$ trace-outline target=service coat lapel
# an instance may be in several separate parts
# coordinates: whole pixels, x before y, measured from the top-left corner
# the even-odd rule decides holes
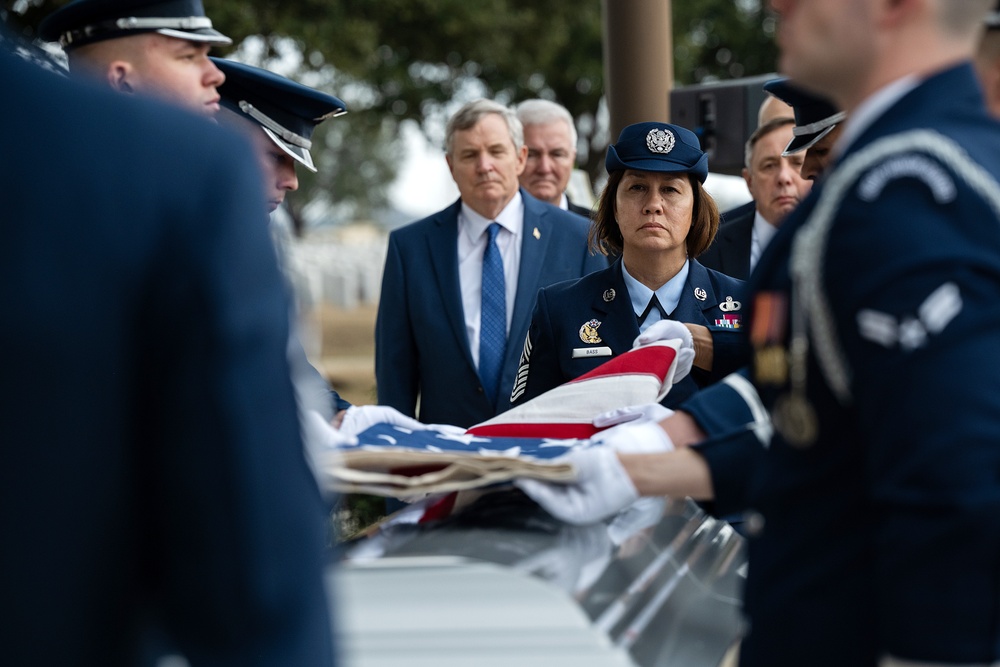
[[[677,307],[674,312],[670,314],[670,318],[681,322],[715,324],[703,313],[718,306],[720,298],[715,292],[713,285],[706,268],[692,259],[689,263],[689,274]],[[703,294],[704,300],[698,297]]]
[[[591,306],[602,326],[598,331],[603,340],[602,345],[609,346],[617,355],[630,350],[635,339],[639,334],[637,319],[632,308],[630,296],[624,281],[622,273],[621,258],[605,271],[608,280],[599,284],[591,302]],[[610,296],[609,290],[614,290],[613,297],[609,300],[605,299],[606,294]]]
[[[720,230],[719,237],[717,241],[720,245],[720,255],[723,259],[725,269],[729,274],[739,276],[748,276],[750,271],[750,252],[753,224],[756,215],[752,210],[745,221],[741,220],[739,224],[730,225]]]
[[[544,204],[529,196],[522,188],[521,192],[524,208],[521,255],[517,289],[512,316],[511,335],[515,334],[514,328],[522,329],[522,340],[534,306],[544,267],[548,246],[552,237],[551,231],[552,223]]]

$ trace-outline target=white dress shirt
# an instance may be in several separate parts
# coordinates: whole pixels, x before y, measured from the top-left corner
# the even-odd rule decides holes
[[[473,361],[478,369],[479,355],[483,257],[489,237],[487,230],[492,221],[499,223],[502,228],[497,237],[497,244],[503,259],[506,302],[506,328],[509,335],[519,272],[523,228],[524,204],[519,191],[495,219],[487,219],[471,209],[463,201],[458,218],[458,230],[457,247],[460,285],[466,330]],[[517,346],[524,341],[516,341]]]
[[[777,228],[765,219],[758,210],[756,211],[752,231],[750,253],[750,270],[752,271],[764,250],[770,242],[777,230]]]
[[[689,261],[685,261],[681,269],[676,275],[655,291],[658,301],[668,315],[676,310],[683,292],[689,272]],[[645,311],[654,292],[629,274],[623,261],[622,266],[623,278],[627,288],[632,306],[637,318]],[[654,323],[662,319],[657,309],[653,308],[639,327],[641,333]]]

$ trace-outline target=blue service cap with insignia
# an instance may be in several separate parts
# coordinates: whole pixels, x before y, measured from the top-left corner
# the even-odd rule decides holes
[[[328,118],[346,114],[346,106],[340,99],[266,70],[230,60],[212,57],[212,61],[226,76],[225,82],[218,88],[221,106],[258,124],[272,141],[289,155],[312,171],[317,172],[310,153],[312,132],[317,125]]]
[[[151,32],[190,41],[215,45],[228,45],[233,42],[230,38],[213,29],[211,20],[206,17],[201,0],[74,0],[46,17],[39,26],[39,36],[46,41],[57,41],[66,49],[104,40]]]
[[[630,125],[623,129],[616,143],[609,146],[605,163],[607,171],[630,169],[646,171],[690,173],[696,175],[703,184],[708,175],[708,163],[707,156],[701,149],[697,136],[689,130],[675,125],[658,122],[644,122]]]
[[[993,11],[988,12],[984,21],[985,27],[989,30],[993,30],[1000,29],[1000,1],[998,1],[996,6]]]
[[[808,149],[825,136],[840,122],[846,117],[845,112],[841,111],[827,98],[810,93],[791,83],[788,78],[770,80],[763,85],[764,90],[781,100],[793,108],[795,119],[795,126],[793,130],[793,138],[786,147],[783,155],[790,155]]]

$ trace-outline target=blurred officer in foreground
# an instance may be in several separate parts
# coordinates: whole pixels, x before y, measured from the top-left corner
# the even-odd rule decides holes
[[[824,97],[813,94],[800,88],[787,79],[775,79],[764,84],[764,89],[772,95],[790,105],[794,112],[795,122],[792,139],[784,149],[783,155],[793,155],[804,151],[800,177],[814,182],[826,170],[833,158],[832,149],[842,130],[842,122],[847,114],[838,110],[834,104]]]
[[[522,481],[522,487],[554,513],[575,523],[595,520],[647,493],[713,498],[720,513],[753,508],[745,608],[750,623],[741,651],[740,665],[989,665],[1000,661],[1000,482],[1000,356],[1000,183],[1000,126],[988,116],[971,61],[990,0],[855,0],[847,12],[841,0],[771,0],[779,16],[781,67],[797,84],[827,95],[848,114],[832,169],[784,223],[755,270],[749,332],[753,350],[752,382],[724,383],[718,390],[757,427],[678,450],[655,424],[626,425],[603,446],[572,455],[580,473],[577,484],[562,486]],[[661,454],[617,454],[621,444]]]
[[[58,41],[67,54],[71,71],[103,81],[119,92],[149,94],[200,113],[212,115],[219,109],[217,88],[225,78],[207,56],[212,46],[231,44],[231,39],[213,29],[211,20],[206,17],[200,0],[74,0],[46,17],[39,26],[39,36],[46,41]]]
[[[0,266],[0,347],[7,352],[0,384],[0,449],[0,523],[4,528],[4,547],[0,551],[0,654],[5,665],[133,665],[157,652],[147,641],[158,636],[193,665],[330,665],[333,644],[323,578],[325,534],[322,501],[304,458],[286,356],[289,305],[268,235],[256,162],[242,140],[203,120],[70,82],[0,52],[0,70],[6,96],[19,102],[0,106],[0,153],[18,158],[0,163],[5,195]]]

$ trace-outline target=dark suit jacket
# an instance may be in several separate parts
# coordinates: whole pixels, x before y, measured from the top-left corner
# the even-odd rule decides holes
[[[750,272],[750,256],[752,233],[756,210],[754,202],[752,201],[723,214],[717,236],[712,245],[696,259],[704,266],[741,280],[747,280]]]
[[[604,258],[590,253],[586,246],[587,224],[577,216],[533,198],[522,188],[521,193],[524,203],[524,229],[517,289],[497,403],[491,404],[486,397],[473,361],[466,333],[457,258],[457,221],[462,201],[424,219],[390,233],[376,328],[376,373],[379,404],[388,405],[428,423],[446,423],[467,427],[485,420],[509,407],[509,397],[532,307],[539,288],[560,281],[580,277],[605,266]]]
[[[622,265],[620,259],[610,267],[575,281],[570,281],[544,288],[539,292],[518,374],[518,382],[511,397],[515,404],[524,402],[592,370],[610,359],[631,349],[639,329],[622,272]],[[670,408],[701,388],[735,370],[745,360],[745,337],[740,327],[744,297],[744,282],[704,268],[696,261],[692,261],[683,294],[670,319],[708,326],[712,330],[714,357],[712,373],[697,369],[673,387],[663,403]],[[588,343],[581,338],[581,327],[592,320],[597,320],[598,343]],[[575,349],[592,349],[609,347],[609,355],[573,358]],[[739,306],[738,310],[724,311],[719,307],[728,300]],[[734,329],[716,325],[729,316]],[[696,290],[703,290],[704,299],[696,298]]]
[[[5,194],[0,226],[0,348],[5,351],[0,381],[0,525],[4,526],[0,562],[0,657],[8,665],[135,665],[138,654],[149,655],[143,639],[159,634],[195,665],[314,665],[332,662],[332,642],[324,592],[324,506],[304,458],[286,353],[289,305],[267,230],[256,159],[243,141],[205,120],[133,98],[79,85],[20,61],[0,45],[0,80],[11,103],[1,105],[0,176]]]
[[[567,199],[568,210],[587,219],[589,222],[593,213],[593,211],[589,208],[578,205]]]

